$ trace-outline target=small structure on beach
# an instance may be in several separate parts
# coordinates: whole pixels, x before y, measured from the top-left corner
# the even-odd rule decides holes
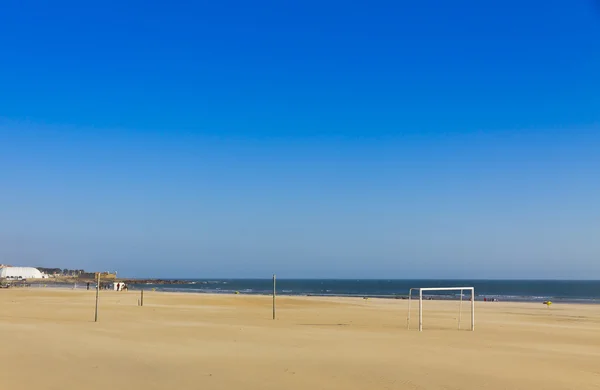
[[[429,287],[425,288],[409,288],[408,304],[407,329],[410,329],[411,309],[411,301],[413,290],[419,292],[419,331],[423,331],[423,291],[460,291],[460,301],[458,317],[458,330],[462,329],[461,328],[462,306],[464,291],[470,291],[471,315],[471,331],[474,331],[475,327],[475,291],[474,287]],[[433,299],[431,296],[429,299]]]

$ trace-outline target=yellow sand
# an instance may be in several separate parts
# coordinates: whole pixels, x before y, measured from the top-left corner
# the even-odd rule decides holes
[[[99,322],[94,324],[94,291],[74,291],[34,288],[0,290],[0,389],[165,389],[346,389],[600,389],[600,306],[555,304],[548,308],[541,304],[477,302],[476,332],[456,330],[458,302],[425,301],[424,333],[406,330],[406,300],[325,298],[278,298],[278,321],[271,320],[271,297],[217,296],[182,294],[146,293],[146,306],[137,308],[138,292],[102,292]],[[462,322],[467,328],[469,317],[465,315]],[[464,314],[469,312],[465,301]]]

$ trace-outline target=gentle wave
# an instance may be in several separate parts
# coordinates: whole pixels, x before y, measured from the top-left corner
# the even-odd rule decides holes
[[[476,300],[523,301],[538,302],[548,300],[559,302],[600,303],[600,281],[555,281],[493,280],[309,280],[277,279],[277,294],[284,295],[309,296],[372,297],[403,299],[407,297],[409,288],[420,287],[436,287],[471,286],[475,288]],[[271,279],[188,279],[176,281],[156,283],[149,282],[129,283],[130,289],[196,293],[229,294],[258,294],[265,295],[272,294],[273,283]],[[423,294],[428,299],[445,299],[456,300],[460,299],[460,291],[428,291]],[[74,288],[74,284],[60,284],[53,287]],[[86,289],[86,283],[78,283],[76,289]],[[463,299],[471,299],[468,291],[463,294]]]
[[[245,286],[243,281],[236,281],[233,286],[223,288],[214,286],[210,287],[204,284],[186,285],[130,285],[134,289],[146,289],[150,287],[157,291],[216,294],[231,294],[268,295],[272,294],[272,288],[252,288]],[[317,289],[314,285],[303,286],[299,289],[282,288],[276,292],[280,295],[299,296],[351,297],[360,297],[404,299],[408,297],[407,292],[396,291],[392,292],[378,291],[356,291],[341,291],[337,289],[323,289],[320,281]],[[524,302],[542,302],[547,300],[567,302],[588,303],[600,303],[600,296],[583,297],[554,294],[533,294],[489,293],[485,292],[479,293],[476,287],[476,301],[488,300]],[[460,300],[460,293],[447,293],[441,292],[423,294],[424,299],[447,300]],[[470,300],[470,293],[465,293],[462,300]],[[231,287],[241,287],[236,289]],[[280,285],[285,283],[279,282]]]

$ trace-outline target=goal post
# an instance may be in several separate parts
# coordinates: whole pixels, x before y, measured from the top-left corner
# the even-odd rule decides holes
[[[411,309],[412,295],[413,291],[419,291],[419,331],[423,331],[423,291],[460,291],[460,298],[458,322],[458,329],[460,330],[462,314],[463,291],[470,291],[471,311],[471,331],[474,331],[475,325],[475,300],[474,287],[432,287],[430,288],[413,288],[409,289],[408,304],[407,327],[410,331]]]

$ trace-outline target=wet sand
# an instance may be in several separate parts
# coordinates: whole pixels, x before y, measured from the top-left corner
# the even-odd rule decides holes
[[[476,302],[476,332],[457,330],[458,302],[424,301],[424,333],[406,329],[407,300],[304,297],[278,297],[278,320],[272,321],[271,298],[239,295],[223,296],[192,294],[145,293],[145,307],[137,307],[139,292],[101,292],[99,323],[94,323],[94,291],[85,291],[33,288],[0,290],[0,364],[3,374],[0,379],[2,389],[204,389],[600,389],[600,305],[553,304],[550,309],[539,303]],[[463,302],[463,327],[469,326],[469,302]],[[415,304],[412,325],[416,328],[417,313]]]

